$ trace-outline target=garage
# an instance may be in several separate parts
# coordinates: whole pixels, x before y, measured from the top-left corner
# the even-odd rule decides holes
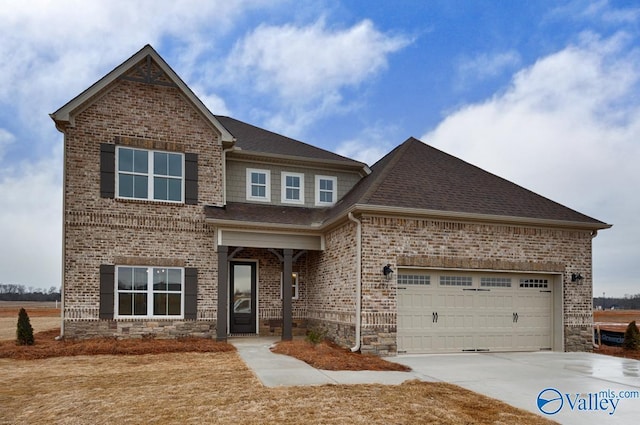
[[[528,351],[551,350],[553,345],[553,275],[488,272],[454,272],[433,270],[403,269],[398,271],[397,282],[398,315],[397,319],[398,353],[437,353],[503,351]]]

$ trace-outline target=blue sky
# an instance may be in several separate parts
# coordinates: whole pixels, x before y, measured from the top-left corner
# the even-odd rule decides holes
[[[583,213],[615,225],[612,229],[600,232],[593,242],[594,295],[620,296],[640,293],[637,262],[640,258],[640,170],[640,6],[634,1],[581,0],[573,1],[336,1],[332,0],[196,1],[33,1],[8,1],[0,12],[0,161],[0,282],[45,288],[60,285],[62,137],[47,116],[147,44],[153,46],[214,113],[233,117],[372,164],[397,145],[412,136]]]

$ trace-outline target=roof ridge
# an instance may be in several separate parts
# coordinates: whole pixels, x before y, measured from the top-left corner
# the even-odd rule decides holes
[[[357,201],[357,203],[367,202],[372,195],[381,185],[403,155],[402,155],[408,148],[408,146],[418,140],[412,137],[410,137],[403,143],[377,162],[378,163],[382,161],[391,154],[391,157],[388,163],[384,164],[380,174],[376,176],[374,180],[365,192]],[[375,167],[375,163],[374,165],[371,167]]]

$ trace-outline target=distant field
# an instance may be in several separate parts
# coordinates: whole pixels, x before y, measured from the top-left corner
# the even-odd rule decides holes
[[[599,325],[601,329],[615,331],[624,331],[630,322],[635,320],[640,326],[640,310],[601,310],[599,311],[594,311],[594,324]]]
[[[19,309],[24,307],[29,316],[34,332],[38,332],[52,329],[60,327],[60,302],[57,309],[55,302],[44,302],[0,301],[0,340],[16,339],[16,329]]]

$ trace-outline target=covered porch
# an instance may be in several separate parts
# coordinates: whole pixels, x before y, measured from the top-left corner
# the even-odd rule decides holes
[[[218,287],[216,339],[225,342],[229,336],[268,336],[279,335],[282,340],[291,340],[295,334],[304,334],[306,329],[308,266],[309,252],[324,250],[324,240],[322,235],[313,233],[254,229],[217,228]]]

